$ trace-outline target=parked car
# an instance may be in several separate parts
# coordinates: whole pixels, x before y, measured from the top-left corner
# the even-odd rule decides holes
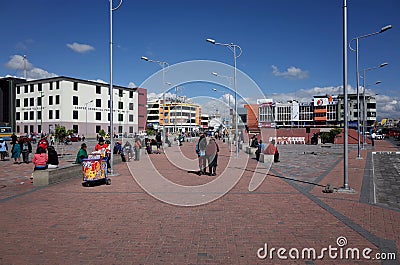
[[[71,135],[69,139],[71,142],[76,142],[81,141],[81,137],[76,135]]]

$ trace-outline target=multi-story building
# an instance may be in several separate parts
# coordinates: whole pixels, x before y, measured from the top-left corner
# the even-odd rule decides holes
[[[21,83],[16,86],[16,98],[15,102],[16,110],[15,116],[16,122],[16,133],[22,133],[41,132],[52,133],[56,126],[63,126],[67,129],[73,129],[75,133],[89,137],[93,137],[102,129],[108,133],[110,130],[110,98],[109,85],[104,83],[83,80],[61,76],[58,77],[36,80]],[[146,104],[147,90],[140,88],[130,88],[118,86],[113,86],[113,131],[116,133],[136,133],[145,130],[146,118]]]
[[[344,114],[344,110],[343,95],[335,96],[326,95],[324,96],[316,96],[309,102],[300,103],[295,100],[289,101],[285,103],[275,102],[271,99],[259,101],[258,127],[273,127],[278,126],[282,127],[305,126],[343,126]],[[363,109],[366,109],[366,123],[367,129],[371,128],[374,124],[376,120],[376,101],[375,97],[367,95],[365,107],[363,107],[363,97],[360,96],[360,115],[358,115],[357,100],[357,96],[351,93],[348,97],[348,119],[349,127],[357,128],[358,121],[361,125],[364,119]]]
[[[26,81],[25,79],[7,77],[0,79],[0,124],[12,127],[12,130],[15,131],[16,124],[15,121],[15,97],[16,85]]]
[[[200,105],[189,102],[185,100],[176,100],[166,99],[164,104],[163,99],[152,99],[147,101],[147,127],[152,128],[156,130],[165,127],[166,132],[170,133],[181,132],[198,131],[201,126],[201,109]]]

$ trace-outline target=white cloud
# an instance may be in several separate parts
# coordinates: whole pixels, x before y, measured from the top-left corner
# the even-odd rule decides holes
[[[11,56],[9,61],[5,64],[5,67],[10,68],[8,69],[18,70],[21,75],[22,75],[24,74],[24,70],[26,70],[27,79],[40,79],[54,77],[59,75],[57,75],[49,72],[40,68],[34,67],[34,65],[29,62],[28,59],[24,60],[24,57],[20,55],[14,55],[12,56]]]
[[[292,66],[288,68],[285,72],[280,72],[277,66],[273,65],[271,66],[273,70],[272,72],[274,76],[281,76],[288,79],[304,79],[308,78],[309,74],[308,71],[303,71],[302,69]]]
[[[95,80],[87,80],[90,81],[100,83],[107,84],[109,83],[101,79],[97,79]]]
[[[133,82],[129,82],[128,87],[131,88],[136,88],[137,87],[135,83]]]
[[[72,50],[79,53],[85,53],[94,50],[94,47],[86,44],[80,44],[75,42],[71,44],[66,44],[68,48],[69,47]]]

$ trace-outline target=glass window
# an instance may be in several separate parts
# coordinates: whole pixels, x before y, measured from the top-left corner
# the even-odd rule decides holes
[[[96,94],[101,94],[101,86],[96,86]]]
[[[30,92],[34,92],[34,84],[31,84],[30,87]]]
[[[42,115],[41,114],[42,112],[41,111],[37,111],[37,119],[42,119]]]
[[[129,110],[133,110],[134,106],[134,104],[133,103],[129,103]]]
[[[42,91],[42,84],[40,82],[38,85],[38,91]]]
[[[122,123],[123,119],[123,114],[118,114],[118,121],[121,121]]]
[[[118,102],[118,107],[119,109],[123,109],[123,102]]]
[[[17,94],[20,94],[20,86],[18,86],[17,89]]]
[[[30,102],[30,106],[34,106],[34,98],[30,98],[29,100]]]
[[[24,93],[28,93],[28,85],[25,85],[24,88]]]
[[[96,125],[96,133],[97,133],[101,130],[101,126]]]
[[[42,97],[37,97],[37,106],[41,106],[42,104]]]
[[[20,107],[20,99],[16,99],[16,107]]]
[[[78,111],[74,110],[73,113],[73,119],[78,119]]]
[[[49,96],[49,105],[53,105],[53,96]]]
[[[73,96],[73,105],[78,105],[78,97],[77,96]]]
[[[78,82],[74,82],[73,90],[76,91],[78,91]]]
[[[29,99],[28,98],[24,98],[24,107],[27,107],[29,102],[28,101]]]
[[[74,132],[74,133],[78,133],[79,129],[78,131],[78,125],[73,125],[73,128],[72,128]]]
[[[28,112],[24,112],[24,120],[28,120],[28,117],[29,113]]]
[[[60,96],[58,95],[56,95],[56,104],[60,104]]]
[[[53,119],[53,111],[51,110],[49,110],[48,115],[49,115],[49,119]]]
[[[28,119],[33,120],[34,120],[34,111],[30,111],[29,116],[31,117]]]
[[[56,116],[55,119],[60,119],[60,114],[59,116],[60,112],[61,111],[57,110],[55,112]]]
[[[16,112],[16,120],[20,120],[20,112]]]
[[[101,107],[101,99],[96,99],[96,107]]]
[[[53,82],[49,82],[49,90],[53,90]]]
[[[130,91],[129,94],[129,98],[133,98],[133,91]]]
[[[56,81],[56,89],[60,89],[60,85],[59,81]]]
[[[101,120],[101,112],[96,112],[96,120]]]

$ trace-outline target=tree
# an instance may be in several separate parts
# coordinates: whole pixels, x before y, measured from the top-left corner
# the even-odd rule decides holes
[[[102,129],[97,133],[101,136],[104,137],[106,134],[106,132]]]
[[[336,136],[342,133],[342,129],[338,128],[334,128],[327,132],[320,132],[319,135],[320,139],[321,137],[321,142],[324,143],[334,143]]]

